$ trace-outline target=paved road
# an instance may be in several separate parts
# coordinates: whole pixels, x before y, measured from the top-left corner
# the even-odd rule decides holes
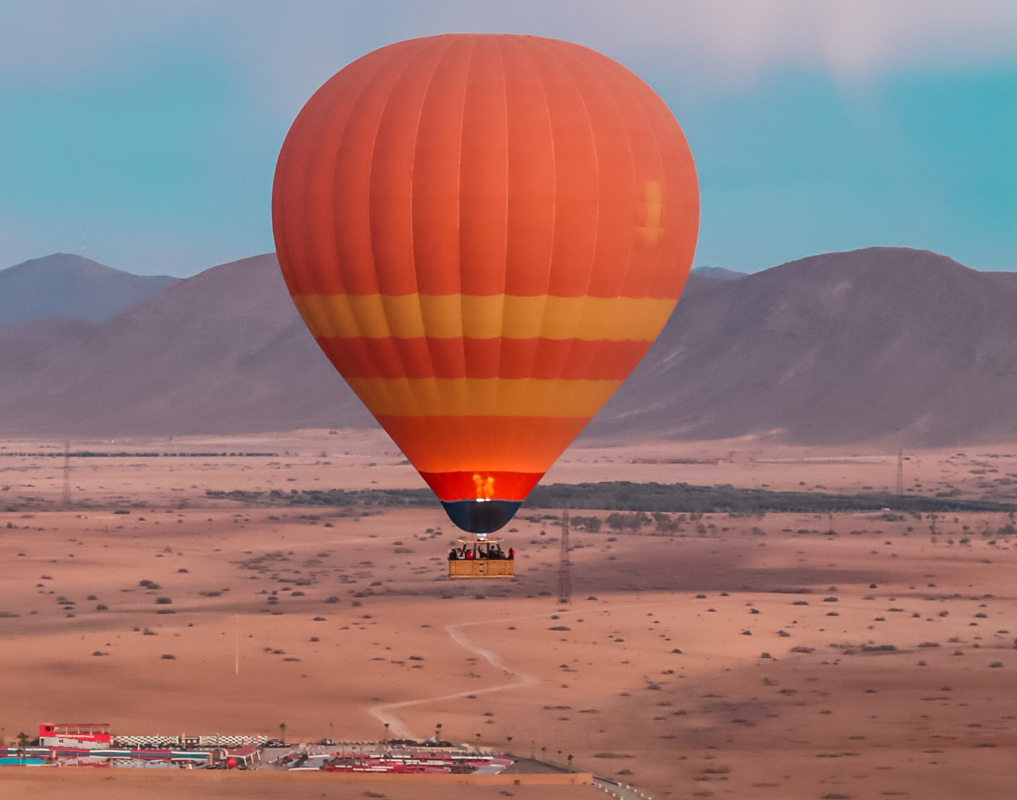
[[[593,783],[607,793],[607,796],[613,796],[619,798],[619,800],[651,800],[648,795],[641,792],[636,788],[616,783],[609,779],[594,776]]]

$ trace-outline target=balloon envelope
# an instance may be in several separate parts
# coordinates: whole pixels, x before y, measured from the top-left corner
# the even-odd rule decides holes
[[[280,153],[273,190],[273,224],[279,261],[296,306],[324,352],[439,497],[454,523],[467,531],[494,531],[506,523],[540,478],[633,369],[666,322],[689,274],[698,228],[699,201],[694,163],[683,133],[667,106],[641,79],[611,59],[576,44],[528,36],[451,34],[400,42],[369,53],[337,73],[312,96],[293,123]]]

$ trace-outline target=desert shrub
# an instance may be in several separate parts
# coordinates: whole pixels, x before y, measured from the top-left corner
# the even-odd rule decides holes
[[[641,511],[633,513],[620,513],[616,512],[609,515],[606,519],[607,525],[613,530],[617,531],[628,530],[637,531],[645,525],[650,524],[651,518],[645,512]]]
[[[652,515],[656,525],[656,531],[662,533],[673,533],[681,531],[681,520],[672,518],[669,514],[661,512],[654,512]]]
[[[155,603],[161,605],[165,605],[172,604],[172,599],[168,597],[157,597]]]

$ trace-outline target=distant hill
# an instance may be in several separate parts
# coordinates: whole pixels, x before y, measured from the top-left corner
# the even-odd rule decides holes
[[[704,277],[725,280],[735,280],[746,276],[748,273],[741,272],[719,267],[703,266],[692,269],[692,274]]]
[[[1017,439],[1017,273],[979,273],[932,252],[895,248],[874,248],[807,258],[730,281],[693,273],[671,320],[637,369],[583,435],[618,440],[668,437],[684,439],[768,435],[787,442],[826,444],[882,441],[911,446],[966,444]],[[99,325],[75,320],[37,320],[0,330],[0,435],[122,435],[256,432],[311,427],[370,427],[375,423],[316,346],[290,302],[273,254],[221,265],[184,280]]]
[[[370,427],[376,424],[315,344],[291,302],[273,253],[219,266],[177,283],[101,325],[64,321],[29,322],[0,332],[0,435],[31,433],[53,435],[121,435],[249,432],[330,426]]]
[[[165,276],[140,276],[110,268],[82,256],[66,254],[55,254],[42,258],[30,260],[0,271],[0,329],[38,318],[65,318],[97,323],[102,322],[160,292],[178,279]]]
[[[1017,274],[976,272],[943,255],[904,248],[872,248],[809,257],[727,282],[693,275],[667,327],[639,366],[586,430],[588,436],[706,439],[768,433],[790,442],[825,444],[882,441],[921,446],[1014,440],[1017,428]]]

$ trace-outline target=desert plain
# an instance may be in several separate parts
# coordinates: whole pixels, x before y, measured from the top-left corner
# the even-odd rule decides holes
[[[70,451],[197,453],[178,457],[71,457],[65,474],[62,440],[4,440],[0,450],[0,735],[34,734],[40,722],[109,722],[116,733],[261,733],[293,740],[363,741],[440,733],[441,737],[562,763],[630,784],[653,798],[1012,798],[1015,738],[1015,540],[1004,512],[706,515],[672,530],[571,530],[571,603],[557,603],[560,509],[523,509],[503,535],[517,551],[515,580],[449,581],[445,558],[458,533],[437,505],[432,509],[311,507],[210,498],[206,492],[423,487],[419,478],[381,431],[314,431],[240,437],[71,441]],[[649,481],[836,493],[893,490],[898,467],[895,447],[805,448],[748,438],[709,442],[586,443],[567,452],[544,482]],[[537,798],[604,797],[596,787],[368,787],[304,776],[153,775],[130,771],[1,768],[3,797],[240,797]],[[1017,443],[906,452],[905,489],[1014,503]],[[606,517],[611,512],[571,509],[573,515]]]

